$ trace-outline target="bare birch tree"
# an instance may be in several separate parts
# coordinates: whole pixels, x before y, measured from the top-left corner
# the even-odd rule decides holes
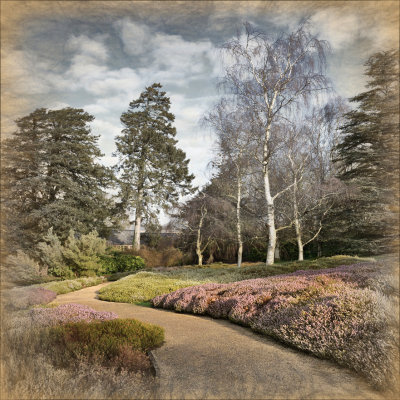
[[[262,168],[265,200],[267,205],[268,245],[266,264],[270,265],[274,263],[274,257],[276,242],[275,211],[274,206],[275,200],[284,191],[273,194],[271,190],[270,178],[271,140],[275,134],[275,125],[281,120],[288,117],[290,113],[299,102],[308,100],[310,95],[327,88],[327,79],[324,74],[325,68],[325,55],[328,47],[326,42],[319,39],[311,34],[304,23],[294,33],[284,34],[277,38],[272,38],[261,32],[254,30],[250,24],[246,23],[244,34],[230,41],[223,46],[224,53],[229,56],[232,62],[226,69],[225,84],[235,95],[245,100],[248,107],[252,109],[258,121],[263,127],[263,134],[260,141],[262,151],[261,162]]]
[[[241,267],[242,262],[243,250],[241,203],[244,190],[244,180],[245,176],[248,172],[250,161],[249,153],[250,151],[249,146],[251,139],[249,124],[243,109],[238,108],[235,103],[223,98],[204,119],[204,123],[209,124],[214,130],[217,136],[217,154],[213,163],[220,171],[227,170],[231,170],[235,182],[233,194],[226,194],[234,200],[236,211],[236,230],[237,252],[237,266]]]
[[[342,106],[340,98],[335,100],[321,109],[313,108],[311,113],[299,119],[296,124],[286,125],[285,132],[286,138],[284,148],[281,153],[280,167],[283,171],[284,186],[291,186],[291,190],[287,194],[287,226],[293,226],[298,250],[298,260],[304,260],[304,246],[317,239],[323,227],[324,218],[332,207],[334,198],[341,192],[341,184],[335,177],[332,168],[332,151],[336,138],[336,132],[341,115]]]

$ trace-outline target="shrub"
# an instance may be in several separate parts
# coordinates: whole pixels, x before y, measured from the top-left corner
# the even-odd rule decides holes
[[[129,345],[122,345],[118,354],[114,359],[104,360],[94,355],[90,358],[88,352],[83,351],[81,356],[77,358],[61,349],[54,346],[48,335],[49,329],[50,324],[62,322],[47,315],[45,317],[47,321],[53,321],[43,330],[43,320],[39,318],[33,326],[30,316],[31,311],[21,311],[7,314],[2,326],[2,345],[2,394],[4,398],[17,399],[56,398],[93,399],[106,398],[156,398],[154,378],[151,373],[151,364],[149,358],[140,350],[135,350]],[[92,309],[90,315],[104,318],[105,313],[97,312]],[[64,305],[59,307],[64,310],[63,316],[71,315],[65,311],[69,305]],[[84,308],[91,310],[87,307],[81,305],[80,316]],[[55,309],[45,309],[47,313]]]
[[[53,233],[53,228],[50,228],[47,233],[44,237],[44,242],[40,242],[37,246],[38,255],[43,265],[47,266],[49,274],[66,279],[74,277],[74,274],[70,267],[66,263],[63,254],[64,248],[61,243],[59,239],[55,233]]]
[[[113,312],[97,311],[85,305],[69,303],[71,304],[65,304],[50,308],[34,308],[30,310],[28,316],[32,325],[44,327],[45,326],[50,326],[72,322],[79,322],[104,321],[118,318],[117,314],[113,313]]]
[[[24,287],[22,288],[15,288],[8,290],[3,293],[6,307],[12,310],[17,310],[26,309],[34,305],[46,304],[52,301],[56,298],[56,293],[50,290],[40,287]]]
[[[74,271],[77,276],[94,276],[98,273],[102,266],[101,264],[100,255],[104,254],[106,250],[106,240],[98,237],[98,233],[94,231],[86,235],[82,235],[78,238],[75,237],[74,231],[71,231],[64,245],[63,254],[64,259],[67,265]]]
[[[163,272],[139,272],[138,274],[124,278],[100,290],[99,297],[103,300],[133,303],[147,301],[159,294],[165,294],[181,288],[209,282],[216,282],[223,283],[239,281],[254,278],[271,276],[303,269],[316,268],[323,269],[333,265],[339,265],[343,263],[353,263],[360,259],[352,257],[342,256],[335,258],[329,258],[318,260],[279,264],[266,267],[265,264],[256,264],[249,265],[244,263],[242,268],[238,269],[235,265],[229,264],[217,263],[202,267],[194,266],[189,266],[181,268],[163,268]]]
[[[184,256],[182,252],[178,249],[174,247],[168,247],[164,249],[163,249],[161,253],[161,265],[167,267],[182,265],[182,263]]]
[[[180,288],[198,284],[199,282],[180,280],[168,278],[167,276],[150,272],[138,272],[137,274],[123,278],[118,281],[106,286],[99,291],[99,298],[103,300],[121,302],[134,303],[148,301],[159,294],[168,293]]]
[[[27,285],[40,282],[47,276],[47,267],[42,267],[34,260],[22,251],[18,250],[16,253],[8,256],[5,261],[4,270],[2,267],[3,278],[9,283],[16,285]]]
[[[358,264],[319,271],[299,271],[292,274],[248,280],[226,284],[209,283],[205,285],[183,288],[171,293],[158,296],[151,301],[154,306],[177,311],[209,315],[216,318],[227,318],[234,322],[248,326],[258,332],[270,335],[288,344],[310,352],[320,357],[329,358],[364,374],[376,385],[384,385],[390,377],[393,365],[393,359],[398,345],[394,329],[389,329],[394,318],[387,297],[370,288],[370,276],[381,267],[376,264]]]
[[[45,283],[40,285],[40,286],[53,291],[58,295],[67,293],[82,289],[83,288],[97,285],[105,281],[105,277],[83,277],[81,278],[75,278],[77,279],[58,281]]]
[[[44,335],[46,345],[54,354],[54,358],[58,363],[62,365],[69,359],[83,359],[104,365],[125,368],[136,368],[135,361],[139,360],[141,365],[144,358],[137,353],[143,353],[151,349],[161,346],[164,339],[164,332],[162,328],[155,325],[140,322],[133,319],[113,319],[100,322],[78,322],[52,326],[42,331],[41,335]]]
[[[100,256],[106,253],[106,240],[99,237],[96,231],[83,235],[78,238],[72,229],[66,241],[63,246],[51,227],[44,238],[44,242],[39,243],[37,247],[39,257],[42,263],[48,267],[48,272],[52,275],[66,279],[72,278],[76,276],[96,276],[100,271],[102,266]]]
[[[172,266],[183,265],[183,263],[185,256],[179,249],[170,246],[163,249],[150,248],[146,246],[142,246],[140,250],[136,252],[131,250],[131,254],[137,255],[143,258],[147,267],[152,268],[161,266],[165,266],[167,267]]]
[[[121,272],[131,272],[137,271],[145,267],[145,262],[141,257],[132,255],[117,251],[113,251],[110,255],[104,255],[100,256],[102,267],[101,272],[105,274],[111,274]]]

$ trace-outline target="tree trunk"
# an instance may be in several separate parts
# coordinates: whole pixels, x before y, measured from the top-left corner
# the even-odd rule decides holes
[[[203,256],[201,252],[201,250],[197,249],[196,248],[196,252],[198,259],[198,265],[201,266],[203,265]]]
[[[241,204],[240,206],[241,200],[241,184],[240,173],[238,170],[237,185],[237,205],[236,209],[237,215],[237,230],[238,252],[237,265],[240,269],[242,263],[243,245],[241,233]]]
[[[298,258],[299,262],[304,260],[303,253],[303,246],[301,230],[301,226],[298,214],[297,195],[297,181],[295,178],[295,183],[293,187],[293,202],[294,220],[295,230],[297,243],[298,245]]]
[[[133,250],[138,251],[140,250],[140,238],[141,220],[141,216],[137,214],[136,213],[134,231],[134,235]]]
[[[268,237],[269,235],[268,244],[266,264],[269,265],[274,265],[274,259],[276,243],[276,234],[275,221],[274,204],[273,199],[271,195],[270,188],[268,168],[264,172],[264,183],[265,195],[267,206],[267,215]]]
[[[141,212],[141,204],[143,196],[143,190],[139,189],[138,195],[137,204],[135,212],[135,218],[134,235],[133,250],[138,251],[140,250],[140,239],[141,221],[142,217]]]
[[[317,243],[317,256],[318,258],[322,256],[322,247],[320,242],[318,240]]]
[[[268,245],[266,263],[268,265],[274,265],[274,258],[276,243],[275,213],[274,210],[274,200],[271,194],[271,191],[269,177],[269,168],[268,164],[269,160],[269,140],[270,136],[271,116],[269,111],[268,116],[269,121],[266,129],[263,148],[263,170],[264,186],[265,196],[267,207],[267,217],[266,221],[268,228]],[[270,110],[273,108],[275,100],[276,95],[275,93],[272,103]]]
[[[275,260],[280,260],[280,250],[279,241],[277,238],[276,242],[275,253],[274,258],[275,256]]]
[[[203,263],[203,253],[201,247],[202,238],[201,237],[201,229],[203,224],[204,216],[204,211],[202,208],[201,212],[201,216],[199,222],[197,233],[196,248],[196,252],[198,259],[198,264],[200,267]]]

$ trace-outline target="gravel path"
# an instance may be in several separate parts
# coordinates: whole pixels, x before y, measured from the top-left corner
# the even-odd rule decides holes
[[[381,399],[385,397],[369,388],[364,380],[351,372],[332,363],[289,348],[270,339],[254,333],[249,329],[225,321],[127,304],[101,301],[96,298],[96,292],[108,283],[57,296],[56,302],[60,304],[73,302],[87,305],[97,310],[115,312],[122,318],[133,318],[162,326],[165,330],[165,344],[160,348],[152,352],[159,381],[157,398],[164,399],[346,399]]]

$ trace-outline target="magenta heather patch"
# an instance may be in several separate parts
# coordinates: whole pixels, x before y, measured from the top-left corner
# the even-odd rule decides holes
[[[397,346],[396,339],[388,329],[390,315],[388,298],[378,291],[372,290],[374,282],[379,281],[376,265],[366,263],[321,270],[300,271],[290,274],[254,279],[226,284],[208,284],[184,288],[168,294],[155,297],[152,301],[153,306],[183,312],[209,315],[215,318],[228,318],[233,321],[249,327],[258,332],[270,335],[286,343],[319,356],[336,360],[340,364],[348,366],[366,375],[377,385],[384,384],[390,370],[391,358]],[[386,285],[375,285],[379,288]]]
[[[50,326],[62,323],[77,322],[86,321],[84,322],[110,320],[118,318],[117,314],[111,312],[97,311],[85,305],[71,303],[52,308],[35,308],[30,310],[29,314],[32,324],[36,326]]]

